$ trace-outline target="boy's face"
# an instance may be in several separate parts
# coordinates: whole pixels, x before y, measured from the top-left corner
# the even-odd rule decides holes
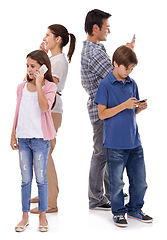
[[[119,65],[115,62],[114,63],[114,68],[115,66],[113,73],[115,77],[119,80],[125,81],[127,77],[133,70],[136,65],[132,63],[133,64],[131,64],[127,67],[123,66],[125,65],[121,65],[117,66]]]

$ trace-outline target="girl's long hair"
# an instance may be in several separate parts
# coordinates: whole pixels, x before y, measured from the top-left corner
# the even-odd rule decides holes
[[[75,49],[76,39],[74,35],[75,34],[69,33],[68,33],[67,29],[63,26],[59,24],[52,24],[54,25],[50,25],[48,28],[54,35],[56,37],[60,36],[62,40],[61,44],[61,48],[62,48],[67,45],[67,44],[69,41],[69,35],[70,37],[70,43],[69,50],[67,55],[69,63],[70,61],[71,63],[71,59]]]
[[[28,56],[25,58],[29,58],[28,57],[32,59],[37,61],[40,66],[41,64],[41,67],[44,63],[48,69],[46,73],[44,75],[44,79],[48,80],[50,82],[54,82],[51,71],[51,63],[49,58],[46,52],[42,50],[36,50],[31,52],[27,55]],[[28,82],[29,82],[33,80],[29,78],[28,73],[26,77]],[[55,99],[51,109],[55,106],[56,101],[56,97],[55,95]]]

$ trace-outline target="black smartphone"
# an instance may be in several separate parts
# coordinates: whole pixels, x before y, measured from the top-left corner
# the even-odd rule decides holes
[[[138,102],[142,103],[146,101],[145,100],[141,100]]]

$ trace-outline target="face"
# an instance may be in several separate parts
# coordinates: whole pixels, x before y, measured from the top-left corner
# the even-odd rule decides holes
[[[36,60],[34,60],[29,57],[27,59],[27,73],[30,79],[35,79],[34,75],[36,72],[41,66]]]
[[[47,29],[46,35],[43,39],[43,42],[44,40],[46,50],[53,50],[51,49],[55,48],[55,47],[57,43],[57,39],[56,41],[57,37],[56,39],[53,33],[52,33],[50,29]]]
[[[133,70],[135,66],[135,64],[131,63],[133,64],[131,64],[127,67],[126,67],[123,65],[118,66],[118,65],[115,61],[114,64],[114,68],[115,66],[113,74],[114,72],[116,77],[118,80],[126,81],[125,80],[127,77]]]
[[[106,41],[107,40],[107,36],[110,32],[110,27],[109,20],[107,19],[103,19],[103,22],[101,30],[99,28],[98,35],[98,40],[101,41]]]

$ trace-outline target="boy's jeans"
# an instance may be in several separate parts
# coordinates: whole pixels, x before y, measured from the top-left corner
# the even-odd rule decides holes
[[[113,215],[125,215],[126,212],[130,215],[140,213],[144,203],[143,199],[147,188],[144,159],[142,145],[134,149],[128,149],[124,150],[120,149],[113,149],[107,148],[107,161],[109,169],[109,177],[110,189],[111,201],[112,211]],[[124,187],[123,176],[124,168],[126,168],[127,173],[129,180],[129,189],[130,199],[128,204],[124,207],[124,202],[123,185]]]
[[[19,151],[19,156],[20,166],[22,178],[22,186],[21,184],[22,190],[22,211],[25,212],[29,212],[30,210],[31,194],[31,187],[33,175],[33,162],[34,164],[35,171],[37,186],[38,184],[38,208],[40,212],[44,212],[47,211],[48,207],[48,187],[46,170],[47,168],[47,160],[50,147],[50,141],[44,141],[43,139],[39,138],[40,139],[34,138],[29,139],[24,138],[20,138],[18,139]]]

